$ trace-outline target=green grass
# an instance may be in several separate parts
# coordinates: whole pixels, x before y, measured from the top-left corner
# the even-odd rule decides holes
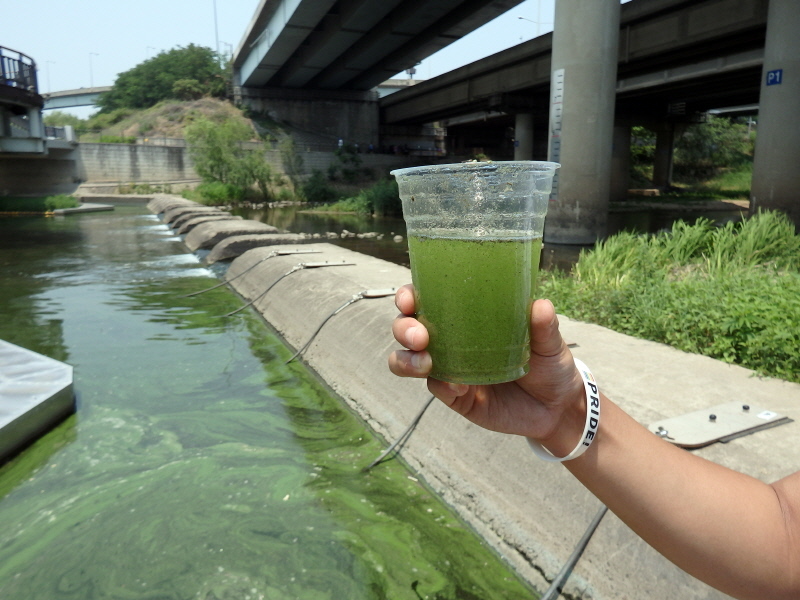
[[[386,178],[377,181],[369,187],[359,190],[355,195],[314,207],[313,212],[328,212],[370,214],[385,216],[394,215],[399,217],[402,213],[396,180],[392,178]]]
[[[349,213],[366,214],[371,214],[372,210],[372,205],[363,193],[353,197],[343,199],[332,203],[319,205],[313,208],[314,212]]]
[[[540,295],[550,298],[563,313],[573,318],[599,324],[623,333],[671,345],[684,351],[702,354],[751,369],[761,374],[800,382],[800,236],[796,235],[794,225],[783,214],[764,212],[741,223],[717,227],[704,218],[692,225],[677,221],[671,232],[654,236],[639,236],[628,232],[616,235],[601,243],[593,251],[584,251],[570,274],[556,272],[542,274]]]
[[[649,202],[656,202],[660,199],[666,199],[670,202],[681,201],[740,199],[749,200],[752,175],[752,162],[748,162],[737,167],[718,169],[712,177],[703,179],[674,177],[671,190],[664,192],[660,197],[632,198],[631,201],[640,200],[645,200]],[[652,188],[652,165],[636,165],[632,168],[630,188]]]
[[[39,197],[18,197],[6,196],[0,197],[0,212],[20,212],[43,213],[62,208],[72,208],[81,205],[75,197],[63,194],[58,195]]]
[[[703,180],[690,181],[683,183],[676,183],[674,189],[665,194],[666,197],[684,199],[749,199],[752,175],[752,163],[747,163],[743,166],[735,169],[721,169],[714,177]]]

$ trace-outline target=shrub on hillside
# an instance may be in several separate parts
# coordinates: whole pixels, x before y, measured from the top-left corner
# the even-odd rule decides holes
[[[227,70],[220,64],[219,56],[209,48],[191,44],[185,47],[178,47],[161,53],[118,75],[111,90],[101,95],[98,101],[102,113],[107,113],[120,108],[148,108],[165,99],[178,98],[190,89],[194,93],[216,97],[224,97],[226,93],[228,76]],[[190,85],[186,82],[195,82]]]
[[[307,201],[315,203],[326,203],[335,201],[338,197],[337,193],[330,185],[326,176],[320,170],[314,170],[311,176],[302,186],[302,194]]]

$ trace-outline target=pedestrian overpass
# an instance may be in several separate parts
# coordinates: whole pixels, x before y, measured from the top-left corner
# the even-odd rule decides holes
[[[95,87],[59,91],[42,94],[44,101],[43,110],[48,110],[87,106],[92,106],[96,105],[98,99],[101,94],[111,90],[113,86],[97,86]]]

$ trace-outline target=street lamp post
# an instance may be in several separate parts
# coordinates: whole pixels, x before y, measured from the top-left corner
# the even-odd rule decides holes
[[[99,56],[99,54],[98,53],[90,52],[89,55],[89,60],[90,82],[90,88],[93,88],[93,77],[92,60],[92,56]]]
[[[47,60],[46,62],[45,60],[46,71],[47,85],[47,89],[48,93],[52,91],[51,89],[50,82],[50,70],[49,65],[52,64],[56,64],[55,61]]]
[[[539,25],[548,25],[553,24],[549,22],[545,23],[540,22],[541,14],[541,4],[540,0],[537,3],[537,9],[536,20],[531,19],[523,16],[518,16],[518,19],[524,20],[532,23],[536,25],[536,34],[535,38],[539,36]]]
[[[217,9],[216,0],[213,0],[214,19],[215,33],[216,51],[219,59],[220,50],[219,45],[218,26],[217,17]]]

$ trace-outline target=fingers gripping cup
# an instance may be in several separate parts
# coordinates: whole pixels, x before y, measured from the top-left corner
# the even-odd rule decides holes
[[[432,377],[453,383],[486,384],[512,381],[527,373],[530,354],[530,309],[539,263],[544,223],[556,162],[510,162],[466,163],[408,168],[392,171],[397,180],[407,229],[412,278],[416,295],[417,317],[428,329],[430,340],[428,348],[432,358]]]

